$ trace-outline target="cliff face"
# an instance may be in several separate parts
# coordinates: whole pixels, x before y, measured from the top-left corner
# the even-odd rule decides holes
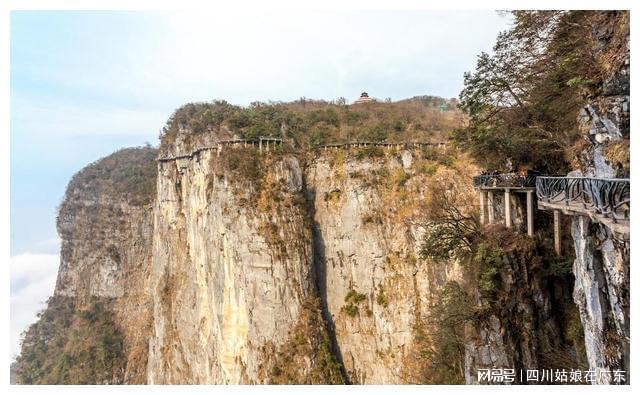
[[[418,263],[420,205],[430,178],[421,171],[428,163],[419,151],[357,150],[351,153],[340,149],[312,158],[303,169],[297,157],[283,152],[260,153],[254,148],[224,148],[220,153],[204,150],[191,158],[159,163],[151,287],[154,301],[154,332],[150,342],[148,383],[267,383],[271,382],[306,383],[400,383],[404,381],[403,361],[409,353],[421,305],[428,305],[431,291],[453,272],[430,273],[426,266]],[[405,200],[402,208],[391,204],[398,198]]]
[[[62,241],[60,266],[54,294],[43,317],[27,331],[18,363],[23,368],[19,374],[23,383],[145,383],[147,352],[151,326],[151,301],[149,287],[153,230],[153,216],[152,203],[155,193],[155,158],[158,151],[150,148],[121,150],[90,165],[75,175],[69,184],[57,221],[58,232]],[[51,343],[56,345],[45,348],[47,355],[44,359],[37,347]]]
[[[150,206],[140,207],[110,202],[72,202],[68,208],[73,214],[60,221],[62,243],[61,256],[61,266],[54,295],[72,298],[76,301],[76,309],[81,310],[96,300],[101,301],[113,314],[114,322],[123,337],[123,352],[126,357],[126,364],[121,376],[116,381],[134,384],[145,383],[146,372],[147,345],[151,327],[151,301],[149,289],[149,279],[151,259],[151,244],[153,233],[153,212]]]
[[[384,151],[380,149],[364,151],[354,154],[338,151],[318,156],[307,166],[306,177],[309,197],[313,205],[314,234],[320,294],[324,302],[325,313],[336,343],[336,350],[351,382],[367,384],[390,384],[407,382],[413,371],[407,371],[407,361],[412,351],[416,324],[422,320],[435,292],[446,280],[460,277],[455,264],[434,269],[433,265],[419,261],[419,252],[423,231],[421,224],[424,214],[424,203],[429,188],[447,174],[444,166],[440,169],[420,151]],[[433,174],[425,173],[424,168],[432,165]]]
[[[515,371],[551,369],[587,369],[582,330],[578,311],[571,298],[574,280],[570,273],[571,267],[566,257],[555,257],[548,240],[553,237],[544,229],[549,227],[539,212],[537,224],[541,227],[534,238],[528,237],[525,230],[516,233],[500,224],[487,227],[480,233],[481,242],[465,276],[476,313],[465,325],[465,382],[470,384],[478,383],[478,369],[515,369]],[[512,211],[518,217],[525,209],[523,199],[513,198]],[[497,213],[504,210],[504,202],[496,199]],[[515,219],[514,224],[525,226],[523,217]],[[527,382],[516,374],[515,383]]]
[[[450,168],[457,154],[433,148],[337,148],[322,152],[307,150],[292,152],[297,143],[291,140],[271,151],[237,145],[188,155],[192,149],[236,137],[225,124],[202,128],[212,114],[205,105],[194,107],[195,115],[177,115],[159,150],[144,149],[124,150],[84,168],[71,182],[60,211],[58,229],[62,239],[61,263],[54,297],[23,345],[19,382],[58,383],[311,383],[403,383],[415,375],[412,349],[434,293],[449,279],[460,275],[455,264],[438,268],[421,264],[418,254],[421,236],[422,202],[432,183],[457,176],[463,171]],[[321,121],[337,125],[343,116],[350,127],[369,118],[368,108],[304,108],[302,112],[312,127]],[[58,349],[48,346],[50,334],[66,349],[78,349],[78,353],[60,358],[59,377],[33,375],[46,369]],[[246,112],[258,111],[270,115],[269,108],[241,109],[219,103],[223,111],[240,111],[233,125],[247,128]],[[96,342],[110,345],[94,370],[84,369]],[[399,139],[402,131],[421,139],[421,125],[405,124],[406,118],[393,124]],[[381,106],[377,116],[402,116],[396,105]],[[407,111],[421,113],[422,103],[409,101]],[[78,335],[66,336],[65,325],[78,326]],[[441,119],[440,111],[428,107],[425,114]],[[283,112],[287,122],[299,122],[294,113]],[[156,156],[182,156],[177,160],[155,161]],[[84,370],[81,379],[69,373]],[[52,328],[50,317],[60,317]]]
[[[153,186],[155,179],[155,158],[157,151],[153,149],[122,150],[98,162],[99,169],[93,173],[91,167],[80,173],[80,177],[70,184],[58,217],[58,231],[62,241],[60,267],[54,295],[74,298],[76,302],[76,309],[80,310],[94,299],[103,300],[109,310],[113,311],[114,321],[123,338],[123,352],[126,357],[126,364],[119,381],[135,384],[145,382],[148,339],[151,327],[149,280],[151,257],[151,242],[154,233],[152,203],[155,193]]]
[[[469,325],[467,332],[469,337],[476,340],[466,345],[467,382],[475,382],[477,368],[574,368],[601,371],[629,371],[629,239],[613,233],[609,228],[586,217],[575,216],[563,218],[561,228],[571,230],[570,246],[562,247],[566,256],[557,258],[544,249],[544,244],[553,236],[545,232],[549,225],[544,213],[538,212],[535,225],[539,231],[531,251],[509,246],[511,237],[505,237],[495,245],[501,248],[498,261],[495,265],[499,292],[489,298],[480,291],[476,296],[476,303],[481,307],[485,305],[490,316],[478,325]],[[584,103],[577,120],[578,129],[582,137],[567,159],[575,170],[568,175],[577,177],[622,178],[629,177],[630,167],[629,144],[630,133],[629,92],[630,57],[629,48],[629,13],[622,10],[586,13],[589,26],[585,48],[595,61],[597,72],[580,93],[585,96],[576,101]],[[597,383],[614,383],[613,375],[597,375]],[[512,210],[517,216],[522,216],[522,202],[513,202]],[[498,199],[497,216],[502,217],[503,201]],[[521,240],[516,245],[527,246],[527,240]],[[568,255],[566,247],[570,247],[575,254]],[[491,241],[491,235],[482,235],[483,239]],[[496,296],[503,304],[495,304]],[[472,289],[482,289],[480,283]],[[569,257],[573,265],[566,265]],[[573,304],[568,297],[572,293]]]
[[[227,150],[219,156],[212,151],[206,151],[189,160],[160,163],[159,170],[151,285],[154,303],[154,334],[150,343],[148,383],[260,383],[269,381],[271,373],[271,357],[288,340],[308,301],[315,298],[312,240],[302,192],[302,173],[298,160],[294,156],[256,157],[256,149]],[[315,360],[299,366],[301,377],[309,374]]]
[[[72,298],[71,312],[94,317],[83,325],[97,326],[96,317],[106,317],[116,330],[118,350],[100,382],[173,384],[182,383],[424,383],[461,382],[464,371],[468,383],[474,383],[478,367],[532,368],[551,365],[540,357],[574,343],[566,339],[566,291],[560,277],[548,276],[549,264],[538,257],[537,243],[496,226],[495,245],[502,245],[500,263],[493,267],[461,265],[454,256],[436,262],[422,255],[426,224],[435,203],[441,196],[456,196],[456,210],[473,219],[475,199],[470,178],[477,170],[463,154],[443,149],[336,148],[304,155],[288,153],[286,146],[264,153],[255,148],[235,146],[217,150],[203,150],[188,158],[158,162],[153,210],[146,199],[117,193],[121,187],[97,188],[89,181],[100,177],[86,174],[71,184],[60,213],[59,230],[64,243],[56,297]],[[516,224],[522,224],[522,203],[513,199]],[[123,178],[111,171],[108,177]],[[124,162],[110,165],[119,169]]]
[[[630,299],[629,267],[630,240],[614,234],[604,225],[593,222],[585,217],[573,217],[571,230],[576,254],[573,270],[576,277],[574,299],[580,311],[585,332],[585,343],[590,368],[596,369],[629,371],[630,315],[629,305]],[[629,15],[612,12],[603,16],[592,32],[594,51],[607,68],[608,72],[602,83],[590,92],[579,119],[580,129],[585,139],[585,147],[578,156],[574,174],[595,177],[611,178],[616,177],[629,177],[630,165],[629,147],[630,135],[629,119],[630,81]],[[610,383],[610,379],[605,378],[602,383]]]

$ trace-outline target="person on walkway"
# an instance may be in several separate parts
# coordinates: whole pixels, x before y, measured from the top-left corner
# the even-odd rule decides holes
[[[513,172],[514,167],[513,164],[511,157],[507,157],[505,165],[507,173],[509,173]]]

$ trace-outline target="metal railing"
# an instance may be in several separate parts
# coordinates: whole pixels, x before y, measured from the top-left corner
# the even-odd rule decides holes
[[[283,139],[274,137],[262,137],[255,139],[243,139],[221,140],[214,143],[208,146],[203,146],[195,148],[189,152],[184,154],[158,157],[156,160],[160,162],[170,161],[178,159],[185,159],[190,158],[194,155],[202,151],[217,149],[222,146],[247,145],[255,147],[262,146],[266,143],[268,148],[270,142],[273,146],[285,144]],[[369,146],[388,148],[403,148],[405,149],[430,147],[447,148],[447,142],[418,142],[414,141],[410,142],[395,143],[363,141],[356,141],[352,142],[320,145],[310,148],[313,149],[345,148],[371,147]]]
[[[355,141],[351,142],[316,145],[314,148],[347,148],[368,147],[370,146],[388,148],[405,148],[403,149],[426,147],[432,147],[445,148],[448,144],[445,142],[419,142],[415,141],[403,142],[383,142],[361,141]]]
[[[270,142],[274,145],[283,145],[283,139],[274,137],[265,137],[261,136],[256,139],[240,139],[220,140],[208,146],[203,146],[195,148],[188,153],[180,155],[174,155],[159,157],[155,160],[161,162],[170,161],[178,159],[185,159],[193,157],[196,154],[202,151],[213,150],[226,146],[243,145],[257,146],[262,147],[263,143],[266,143],[268,148]]]
[[[531,174],[509,173],[502,173],[500,174],[484,174],[473,177],[473,186],[477,188],[482,187],[488,188],[495,187],[535,187],[536,183],[536,176]]]
[[[539,176],[536,180],[536,193],[538,200],[549,203],[578,204],[584,208],[614,219],[630,219],[630,179],[613,179],[578,177],[557,177]]]

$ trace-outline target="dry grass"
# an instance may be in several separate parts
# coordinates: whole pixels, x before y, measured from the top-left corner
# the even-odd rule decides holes
[[[611,142],[605,146],[603,154],[605,158],[609,164],[630,173],[630,140],[626,139]]]

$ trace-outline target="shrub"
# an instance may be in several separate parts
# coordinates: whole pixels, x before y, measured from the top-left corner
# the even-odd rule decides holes
[[[325,192],[324,197],[324,201],[330,203],[337,203],[340,199],[341,195],[341,191],[339,189],[335,189],[328,192]]]
[[[392,184],[393,184],[398,187],[403,187],[410,178],[410,175],[401,168],[394,170],[393,175]]]
[[[358,305],[360,305],[366,298],[366,294],[359,293],[355,290],[351,289],[347,294],[344,299],[346,304],[340,310],[346,313],[349,317],[354,317],[359,314],[359,309]]]
[[[21,384],[100,384],[105,382],[120,383],[123,379],[122,375],[126,362],[123,350],[123,339],[115,325],[111,311],[106,308],[106,300],[93,298],[86,309],[78,309],[71,297],[53,296],[48,300],[46,309],[38,315],[38,319],[23,335],[21,354],[16,359],[16,368],[17,382]]]
[[[341,311],[345,312],[348,316],[353,317],[355,317],[359,312],[359,308],[356,306],[352,304],[348,304],[344,306],[343,306],[341,310]]]
[[[388,139],[399,141],[414,139],[426,139],[438,133],[445,134],[449,130],[460,127],[463,121],[454,105],[450,106],[446,113],[441,114],[439,109],[418,98],[389,103],[376,103],[365,106],[348,106],[322,101],[305,99],[286,103],[282,102],[256,102],[247,107],[234,106],[222,101],[210,103],[189,103],[176,110],[162,130],[160,138],[163,148],[173,144],[180,133],[186,151],[201,143],[200,134],[207,133],[215,133],[227,129],[241,137],[253,139],[259,136],[271,136],[286,137],[293,146],[305,148],[330,143],[338,143],[350,141],[382,141]]]
[[[267,382],[271,384],[344,384],[345,380],[342,374],[342,367],[334,355],[326,328],[326,323],[322,317],[319,298],[309,298],[303,302],[302,310],[295,325],[289,333],[286,341],[277,352],[268,353],[267,358],[274,356],[272,366],[268,371]],[[310,367],[306,367],[310,361]]]
[[[489,242],[481,242],[478,246],[475,254],[472,259],[473,265],[478,268],[479,272],[478,281],[478,288],[486,293],[492,293],[497,291],[500,287],[500,283],[499,270],[503,264],[502,257],[504,253],[501,247],[495,245]]]
[[[375,212],[373,212],[363,213],[361,219],[363,224],[381,224],[384,222],[383,221],[379,213]]]
[[[376,296],[376,300],[377,304],[385,308],[388,307],[389,302],[387,297],[384,292],[384,290],[381,285]]]
[[[263,170],[259,160],[248,160],[246,159],[255,153],[249,149],[240,148],[236,149],[231,149],[226,151],[221,157],[224,169],[238,176],[243,180],[249,181],[257,186],[258,188],[263,176]]]
[[[437,163],[429,162],[431,163],[427,163],[422,166],[421,170],[425,175],[430,176],[434,175],[437,171],[439,167]]]
[[[124,148],[108,156],[90,164],[74,175],[68,185],[65,200],[61,207],[61,211],[65,210],[67,202],[81,194],[85,196],[107,196],[125,201],[131,205],[140,206],[150,204],[155,198],[156,190],[157,170],[155,160],[158,154],[158,150],[150,147]]]
[[[384,157],[384,151],[381,147],[371,146],[362,147],[357,149],[355,153],[355,158],[359,160],[370,158],[379,158]]]
[[[423,319],[417,319],[413,329],[414,338],[413,345],[404,361],[403,370],[406,382],[416,384],[464,384],[465,335],[464,330],[466,324],[474,321],[475,317],[469,298],[461,286],[456,281],[448,281],[438,293],[435,300],[430,306],[428,316]]]

